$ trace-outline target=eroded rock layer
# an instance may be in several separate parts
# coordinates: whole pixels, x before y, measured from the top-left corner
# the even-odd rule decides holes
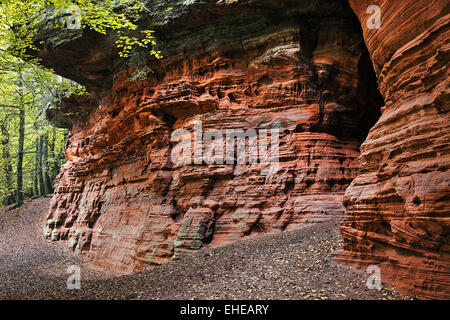
[[[346,217],[342,227],[344,242],[344,259],[364,264],[380,264],[382,281],[394,283],[401,292],[424,298],[450,298],[450,132],[448,67],[449,55],[449,26],[450,18],[448,1],[365,1],[349,1],[362,22],[364,37],[379,79],[379,87],[386,103],[381,118],[371,130],[366,141],[361,145],[360,172],[345,193]],[[368,15],[365,10],[371,4],[379,4],[382,15],[381,29],[368,29],[366,22]]]
[[[320,222],[327,215],[341,215],[345,211],[341,201],[345,190],[358,173],[359,146],[378,117],[382,102],[357,20],[346,3],[331,1],[320,5],[307,2],[238,1],[191,3],[172,7],[170,18],[155,24],[164,59],[156,63],[137,59],[127,66],[116,67],[113,52],[100,40],[98,47],[87,47],[83,53],[78,53],[83,37],[87,37],[86,43],[94,44],[89,34],[79,34],[41,50],[44,61],[52,61],[64,56],[71,61],[54,66],[58,73],[68,75],[72,72],[93,91],[100,102],[94,111],[74,124],[66,150],[67,162],[60,175],[45,230],[46,236],[55,240],[68,240],[69,246],[88,253],[96,267],[124,272],[139,271],[151,264],[160,263],[202,247],[219,245],[258,233],[280,231],[307,222]],[[252,129],[269,129],[276,127],[280,130],[279,171],[270,175],[261,175],[263,164],[177,165],[170,156],[175,143],[170,135],[179,128],[193,131],[194,121],[201,121],[203,130]],[[64,108],[85,113],[86,107],[77,109],[76,102],[70,100]],[[59,123],[69,123],[59,115],[54,111]]]
[[[343,227],[344,249],[339,258],[362,265],[376,264],[381,266],[382,280],[394,284],[402,292],[425,298],[450,298],[449,216],[449,144],[450,138],[448,105],[449,7],[446,1],[349,0],[351,7],[345,1],[198,0],[149,1],[150,13],[140,21],[143,27],[155,29],[164,60],[153,62],[144,51],[125,62],[118,58],[113,36],[104,37],[85,30],[53,34],[49,31],[40,35],[45,44],[38,55],[60,74],[84,84],[92,94],[89,98],[70,99],[58,110],[49,110],[48,117],[61,126],[74,126],[66,151],[68,162],[61,171],[45,232],[52,240],[67,240],[72,248],[86,252],[98,268],[127,272],[138,271],[151,264],[160,263],[205,246],[214,246],[262,232],[275,232],[307,222],[321,221],[325,215],[340,215],[348,207]],[[177,165],[170,156],[176,142],[170,137],[177,128],[191,131],[199,120],[203,130],[280,128],[280,171],[268,176],[260,174],[263,164],[207,165],[203,164]],[[375,12],[366,9],[371,5],[380,6],[381,28],[370,29],[367,20]],[[378,78],[379,94],[372,62]],[[379,107],[385,103],[381,117]]]

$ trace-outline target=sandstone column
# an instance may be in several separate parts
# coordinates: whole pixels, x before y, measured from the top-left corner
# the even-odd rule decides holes
[[[385,100],[382,116],[370,132],[367,139],[361,147],[360,173],[347,190],[345,195],[346,217],[342,227],[344,242],[344,256],[357,263],[381,265],[382,281],[393,283],[401,292],[413,294],[423,298],[450,298],[450,250],[449,241],[450,219],[450,131],[448,73],[449,49],[449,2],[437,0],[424,1],[410,0],[399,1],[387,0],[350,0],[351,5],[361,22],[365,40],[378,78],[379,88]],[[370,4],[379,6],[381,14],[381,25],[379,29],[370,29],[367,20],[373,13],[366,12]]]

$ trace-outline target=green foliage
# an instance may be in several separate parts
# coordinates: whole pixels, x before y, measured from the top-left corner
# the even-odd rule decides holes
[[[148,66],[145,66],[145,67],[137,69],[134,72],[130,78],[130,81],[135,82],[139,81],[143,81],[147,79],[150,73],[153,73],[153,69],[152,71]]]
[[[10,204],[16,201],[20,204],[18,198],[21,191],[26,198],[43,195],[42,176],[50,183],[55,179],[60,167],[64,162],[64,147],[68,134],[67,129],[54,129],[46,119],[46,111],[50,108],[59,108],[63,99],[73,94],[82,95],[87,94],[85,88],[78,84],[55,75],[54,70],[43,67],[38,59],[33,55],[43,43],[36,43],[38,36],[48,25],[59,30],[67,29],[67,17],[79,13],[81,28],[86,28],[114,38],[120,56],[131,61],[137,52],[161,58],[160,52],[154,49],[156,44],[152,30],[139,30],[137,20],[146,9],[141,0],[0,0],[0,205]],[[152,70],[145,68],[137,71],[133,78],[137,81],[145,79]],[[49,192],[49,187],[45,183],[45,191]]]
[[[30,50],[37,50],[34,40],[45,17],[54,17],[69,15],[76,8],[79,12],[82,28],[89,28],[101,34],[106,34],[110,31],[116,32],[118,37],[116,43],[121,57],[128,57],[133,48],[151,46],[149,54],[161,59],[161,53],[153,49],[156,44],[152,30],[138,31],[137,19],[145,7],[140,0],[18,0],[3,0],[0,5],[0,28],[2,34],[13,47],[13,55],[29,60],[35,59],[29,55]],[[64,28],[64,18],[60,18],[59,27]]]
[[[39,69],[35,69],[23,64],[19,70],[1,70],[0,85],[0,137],[1,141],[0,150],[0,205],[10,204],[16,200],[15,195],[17,187],[15,178],[18,174],[16,166],[18,155],[20,121],[19,112],[22,108],[25,113],[24,129],[25,133],[23,161],[23,191],[27,199],[35,195],[33,190],[34,184],[36,149],[36,144],[40,136],[48,134],[52,146],[48,146],[49,152],[49,162],[52,173],[50,179],[54,180],[58,170],[65,160],[63,156],[65,137],[68,131],[61,129],[53,129],[46,119],[45,114],[46,109],[55,105],[55,97],[59,101],[63,95],[64,89],[70,86],[70,82]]]

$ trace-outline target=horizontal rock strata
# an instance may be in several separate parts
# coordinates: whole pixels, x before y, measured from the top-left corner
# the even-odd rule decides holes
[[[81,41],[72,40],[40,52],[46,62],[73,49],[74,68],[80,68],[78,58],[83,61],[83,69],[77,70],[80,79],[93,78],[88,85],[100,102],[89,115],[75,122],[66,150],[67,162],[60,175],[45,231],[52,240],[67,240],[72,248],[88,253],[94,265],[100,268],[126,272],[139,271],[149,265],[160,263],[205,246],[215,246],[263,232],[276,232],[343,214],[342,198],[345,190],[358,173],[359,146],[378,117],[381,103],[368,54],[364,47],[359,24],[348,6],[333,2],[323,7],[287,2],[281,5],[270,2],[261,7],[251,0],[240,4],[223,4],[210,1],[181,8],[174,6],[173,20],[156,25],[164,58],[158,62],[136,62],[128,67],[112,71],[99,53],[92,47],[79,58],[78,48],[70,46]],[[202,123],[202,130],[273,130],[279,130],[279,167],[276,173],[265,175],[260,171],[268,166],[263,163],[243,164],[177,164],[170,157],[177,143],[170,136],[180,128],[193,132],[197,122]],[[197,11],[198,19],[191,25],[180,25],[189,14],[195,16]],[[68,66],[56,66],[57,72],[71,74]],[[76,110],[76,101],[67,101],[64,107]],[[139,72],[149,73],[147,78],[134,81]],[[58,123],[69,123],[60,117]],[[208,13],[221,13],[212,18]],[[104,50],[104,42],[99,42],[99,47]],[[110,80],[112,88],[105,87]]]
[[[359,1],[349,1],[362,22],[366,42],[379,79],[379,86],[386,103],[381,118],[371,130],[361,148],[360,173],[345,193],[346,217],[342,227],[344,242],[344,259],[363,264],[380,264],[382,280],[394,284],[402,292],[422,298],[450,298],[450,132],[448,67],[449,55],[449,4],[445,1],[378,1],[382,14],[382,24],[380,29],[368,29],[366,22],[366,8],[372,1]]]
[[[58,125],[73,128],[66,150],[68,162],[61,171],[44,233],[50,239],[67,241],[70,247],[87,253],[97,268],[126,272],[138,271],[206,246],[215,246],[264,232],[276,232],[346,213],[342,228],[344,247],[338,259],[364,266],[372,264],[381,265],[382,280],[394,285],[403,293],[425,298],[449,298],[450,278],[449,235],[450,136],[448,107],[449,7],[446,1],[380,0],[321,1],[221,0],[191,1],[167,0],[149,3],[149,12],[139,20],[142,27],[155,29],[164,59],[153,61],[145,51],[137,51],[126,62],[118,57],[113,35],[101,36],[87,30],[54,33],[49,27],[36,36],[45,44],[38,53],[44,63],[62,75],[84,84],[91,96],[67,99],[61,107],[47,112],[49,118]],[[279,167],[270,174],[263,174],[268,167],[264,162],[217,164],[179,164],[171,155],[180,142],[171,135],[185,129],[182,139],[195,137],[199,122],[203,131],[217,130],[224,134],[228,130],[279,130]],[[381,15],[380,26],[374,24],[377,7]],[[259,144],[272,140],[259,134],[256,140]],[[194,142],[191,146],[193,154],[200,148]],[[200,146],[206,152],[212,142]]]

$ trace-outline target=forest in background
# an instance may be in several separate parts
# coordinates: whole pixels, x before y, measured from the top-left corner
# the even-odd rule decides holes
[[[64,91],[61,86],[54,86],[55,82],[64,83],[70,82],[44,70],[35,68],[31,65],[15,61],[6,66],[13,58],[7,56],[7,52],[1,49],[0,62],[1,67],[0,72],[0,140],[1,144],[0,157],[0,205],[22,204],[23,200],[37,197],[52,193],[55,179],[61,166],[65,162],[64,151],[64,146],[69,134],[68,130],[54,127],[46,120],[45,111],[60,102]]]
[[[24,200],[52,193],[55,179],[65,161],[64,147],[69,135],[69,130],[54,127],[46,118],[46,111],[51,108],[59,108],[63,100],[73,94],[88,94],[85,87],[56,75],[53,70],[43,67],[35,54],[41,44],[35,43],[34,39],[46,17],[51,17],[57,28],[69,28],[68,24],[79,21],[81,29],[88,28],[102,34],[110,33],[114,37],[118,55],[126,60],[136,48],[147,48],[150,56],[161,58],[160,52],[155,50],[155,41],[151,30],[137,31],[137,21],[140,12],[147,10],[142,0],[1,0],[0,5],[0,139],[1,143],[0,158],[0,205],[10,205],[21,206]]]

